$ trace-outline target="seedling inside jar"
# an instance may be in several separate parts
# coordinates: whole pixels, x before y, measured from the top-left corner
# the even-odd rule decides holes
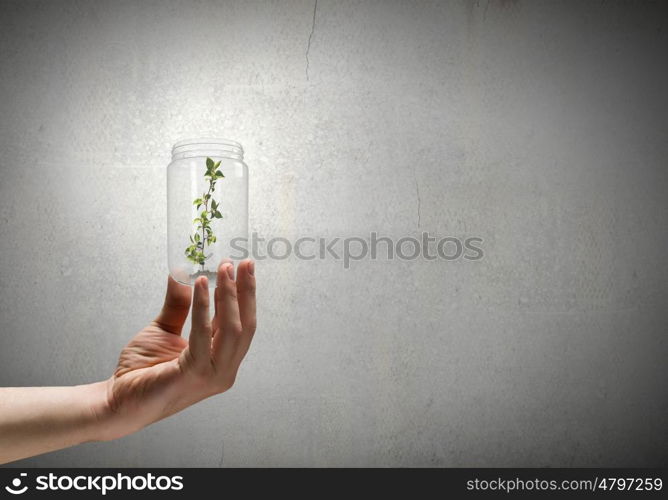
[[[217,242],[210,223],[215,219],[222,219],[223,217],[219,209],[220,205],[213,197],[217,180],[225,177],[219,169],[221,161],[215,162],[207,156],[206,161],[206,172],[204,176],[208,183],[208,187],[207,191],[203,193],[201,197],[196,198],[193,203],[197,210],[203,209],[193,221],[195,227],[194,233],[189,236],[191,244],[185,250],[185,254],[189,261],[199,265],[200,269],[197,275],[205,274],[205,263],[213,254],[205,254],[206,248]]]

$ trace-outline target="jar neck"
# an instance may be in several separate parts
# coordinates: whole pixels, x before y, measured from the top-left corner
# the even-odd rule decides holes
[[[237,160],[243,160],[243,149],[241,145],[234,141],[226,139],[204,138],[190,139],[182,140],[174,144],[172,151],[172,160],[195,157],[219,157]]]

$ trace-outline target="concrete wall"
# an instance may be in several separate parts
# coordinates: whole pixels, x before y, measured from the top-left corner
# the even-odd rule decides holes
[[[0,385],[76,384],[109,377],[123,344],[160,308],[166,279],[165,169],[171,144],[179,138],[211,133],[242,142],[251,172],[251,229],[263,236],[366,236],[371,230],[398,237],[431,234],[484,238],[481,261],[359,261],[347,270],[335,259],[259,261],[259,330],[234,389],[118,442],[89,444],[16,463],[20,466],[568,466],[667,465],[666,393],[668,146],[667,16],[649,2],[412,2],[319,0],[316,10],[312,1],[234,2],[102,1],[3,2],[0,29]]]

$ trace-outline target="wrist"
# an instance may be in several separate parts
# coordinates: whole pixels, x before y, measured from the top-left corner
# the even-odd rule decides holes
[[[107,441],[115,438],[114,432],[118,425],[118,417],[111,409],[109,403],[109,393],[112,383],[112,379],[102,381],[74,387],[74,389],[80,391],[80,397],[84,404],[82,408],[82,442]]]

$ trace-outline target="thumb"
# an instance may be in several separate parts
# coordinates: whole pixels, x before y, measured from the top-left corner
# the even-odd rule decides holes
[[[162,310],[154,321],[163,329],[168,332],[176,335],[180,335],[186,319],[188,315],[191,301],[191,289],[189,286],[179,283],[169,276],[168,281],[167,290]]]

